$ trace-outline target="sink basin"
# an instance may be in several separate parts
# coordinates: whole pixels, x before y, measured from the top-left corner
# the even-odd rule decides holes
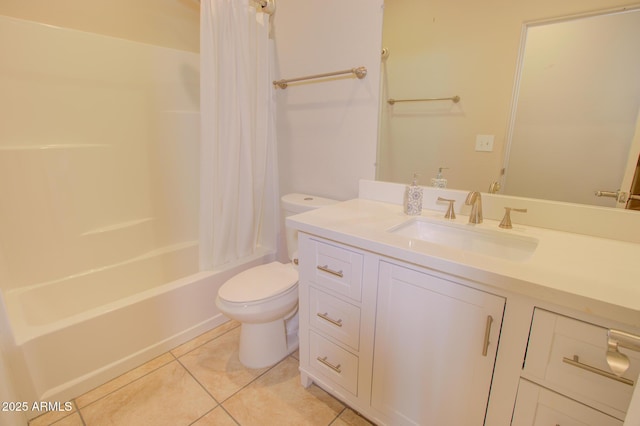
[[[512,261],[523,261],[529,259],[536,249],[538,244],[537,238],[511,234],[507,231],[480,229],[472,225],[438,222],[420,217],[411,219],[387,231],[391,233],[439,245]]]

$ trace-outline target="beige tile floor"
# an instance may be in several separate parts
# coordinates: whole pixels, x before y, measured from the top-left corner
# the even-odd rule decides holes
[[[314,384],[305,390],[300,384],[297,355],[293,354],[271,368],[252,370],[241,365],[238,358],[239,323],[230,321],[73,400],[74,410],[70,412],[51,412],[31,420],[29,426],[136,426],[140,425],[199,426],[301,425],[362,426],[371,424]]]

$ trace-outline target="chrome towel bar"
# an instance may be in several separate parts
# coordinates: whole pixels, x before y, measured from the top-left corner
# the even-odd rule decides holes
[[[616,375],[581,362],[578,355],[573,355],[572,358],[563,357],[562,361],[568,364],[573,366],[590,372],[610,379],[616,381],[623,383],[630,386],[634,385],[633,381]]]
[[[367,74],[367,68],[363,66],[359,67],[341,71],[332,72],[313,75],[289,79],[284,79],[273,81],[274,86],[284,89],[288,87],[288,83],[329,77],[348,74],[353,74],[359,79],[363,79]]]

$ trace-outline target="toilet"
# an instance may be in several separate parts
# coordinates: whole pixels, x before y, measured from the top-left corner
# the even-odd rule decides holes
[[[223,284],[219,290],[215,303],[224,315],[241,323],[239,350],[239,361],[248,368],[261,368],[273,365],[298,348],[297,326],[298,322],[298,275],[297,266],[292,263],[284,264],[276,261],[248,269],[238,274]],[[305,194],[293,193],[281,197],[281,210],[285,217],[336,203],[337,201]],[[286,242],[290,261],[297,257],[297,231],[286,228]]]

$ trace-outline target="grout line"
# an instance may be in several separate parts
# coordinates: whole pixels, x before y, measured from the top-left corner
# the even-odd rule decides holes
[[[196,419],[187,426],[191,426],[195,424],[205,417],[209,414],[213,412],[215,409],[219,407],[219,405],[217,405],[211,409],[203,414],[203,415]]]
[[[343,408],[336,416],[328,425],[329,426],[333,425],[347,409],[348,408],[347,406],[343,404],[344,406]]]
[[[240,424],[227,410],[223,405],[223,402],[226,402],[238,393],[245,389],[259,378],[263,376],[289,357],[287,356],[264,372],[230,395],[225,399],[223,401],[219,402],[198,379],[185,365],[181,363],[180,359],[177,359],[177,361],[209,396],[218,404],[198,419],[194,421],[191,425],[192,425],[218,407],[222,409],[236,424],[240,426]]]
[[[81,412],[81,410],[74,398],[73,402],[76,407],[76,410],[79,416],[83,426],[87,426],[87,425]]]
[[[83,426],[88,426],[77,402],[77,398],[127,374],[136,369],[141,367],[157,358],[161,357],[168,353],[173,359],[159,365],[155,368],[136,378],[127,382],[96,399],[83,407],[82,408],[88,407],[104,399],[112,394],[157,371],[169,365],[174,362],[178,363],[212,399],[217,405],[197,419],[192,422],[191,425],[196,423],[214,410],[219,407],[232,419],[235,424],[240,426],[240,424],[227,410],[223,405],[224,403],[268,373],[283,362],[290,358],[297,363],[300,360],[294,356],[295,351],[288,355],[277,363],[270,367],[239,389],[220,402],[212,395],[198,378],[181,362],[181,358],[209,343],[237,329],[242,324],[237,325],[206,341],[177,357],[173,352],[178,347],[188,343],[188,341],[138,366],[133,368],[110,380],[77,397],[72,400],[74,404]],[[347,409],[346,405],[331,422],[330,425],[335,423],[339,416]],[[215,328],[205,332],[206,333],[216,329]],[[197,339],[200,336],[196,336],[193,340]],[[56,426],[54,423],[49,426]],[[56,423],[62,420],[60,418]]]
[[[249,386],[268,373],[273,369],[279,365],[290,357],[290,355],[287,355],[286,357],[279,361],[275,364],[265,370],[264,372],[257,376],[245,385],[236,391],[219,404],[221,404],[221,405]]]
[[[189,341],[175,347],[168,351],[174,358],[178,359],[186,355],[219,338],[227,334],[232,331],[241,326],[240,322],[234,327],[227,330],[221,334],[214,337],[206,341],[186,352],[178,357],[172,352],[179,347],[185,345],[191,341],[198,339],[201,336],[225,325],[227,323],[223,323],[217,327],[205,332],[200,335],[195,337]]]
[[[83,426],[87,426],[86,425],[81,414],[78,406],[74,399],[69,400],[71,401],[75,409],[67,414],[57,419],[52,422],[46,424],[45,426],[54,426],[59,423],[66,419],[67,419],[77,413],[79,415],[82,422]],[[53,412],[47,411],[27,421],[27,426],[31,426],[36,419],[45,416]]]
[[[227,321],[212,329],[200,334],[192,339],[187,341],[182,344],[168,350],[168,354],[169,353],[176,359],[182,358],[184,356],[188,354],[221,337],[231,332],[240,326],[240,322],[234,327],[232,327],[223,333],[203,342],[197,346],[193,347],[189,352],[186,352],[179,356],[175,356],[173,352],[180,347],[200,338],[203,335],[209,333],[218,328],[222,327],[230,321]]]
[[[224,407],[223,403],[229,400],[252,384],[265,375],[288,358],[289,358],[289,354],[288,356],[284,358],[266,370],[261,374],[257,376],[252,380],[222,401],[219,405],[229,416],[237,425],[241,426],[239,422],[227,411],[226,407]]]
[[[239,426],[241,426],[239,422],[229,413],[225,407],[221,404],[220,406],[225,413]]]
[[[206,394],[210,396],[217,405],[212,410],[216,408],[217,406],[221,406],[221,402],[218,401],[208,390],[194,375],[181,361],[180,359],[175,360],[180,364],[180,365],[195,381],[206,393]]]
[[[266,374],[286,359],[291,356],[291,353],[277,363],[270,367],[261,374],[257,376],[245,385],[233,393],[228,397],[222,401],[218,401],[206,388],[191,372],[185,365],[181,363],[180,358],[184,357],[197,349],[229,333],[242,325],[238,323],[238,326],[234,327],[194,348],[190,351],[180,356],[177,360],[180,364],[196,381],[220,406],[239,392],[254,382],[258,379]]]
[[[133,371],[164,355],[168,354],[174,359],[162,364],[142,375],[105,394],[99,398],[82,407],[84,408],[88,407],[112,394],[158,370],[176,361],[190,374],[189,370],[186,368],[172,352],[174,350],[178,347],[189,342],[185,342],[155,357],[150,360],[131,369],[108,381],[103,383],[75,398],[74,399],[74,403],[79,414],[80,412],[80,408],[76,401],[77,398],[86,394],[92,391]],[[191,350],[194,350],[199,347],[220,337],[237,328],[236,326],[213,338]],[[86,426],[83,416],[80,414],[84,426]],[[215,328],[202,333],[201,335],[216,329]],[[190,340],[194,340],[200,336],[197,336]],[[184,356],[192,351],[189,351],[182,356]],[[214,397],[214,401],[218,401]],[[198,384],[202,386],[199,381]]]
[[[240,388],[223,400],[219,402],[209,393],[204,385],[181,363],[181,364],[204,390],[222,407],[222,404],[230,399],[238,393],[253,383],[258,379],[262,377],[278,365],[289,357],[285,357],[285,358],[274,365],[270,367],[261,374],[257,376],[245,385]],[[180,360],[177,361],[180,362]]]
[[[138,377],[129,381],[96,399],[97,400],[92,401],[83,407],[81,408],[86,408],[116,392],[133,383],[145,377],[170,364],[178,360],[174,356],[174,359],[165,363],[160,365],[157,367]],[[76,401],[79,397],[84,395],[100,387],[105,385],[110,382],[116,380],[121,377],[143,366],[157,358],[165,355],[167,353],[162,353],[164,354],[159,355],[151,360],[138,366],[131,369],[115,378],[108,381],[77,397],[73,399],[79,413],[80,408]]]
[[[224,407],[223,403],[229,400],[233,397],[240,392],[245,389],[257,380],[265,375],[273,369],[289,358],[299,361],[293,356],[293,353],[288,355],[277,363],[270,367],[261,374],[255,377],[255,378],[220,402],[214,397],[200,381],[196,376],[194,376],[188,368],[181,363],[180,359],[177,360],[182,366],[201,387],[218,405],[195,421],[190,425],[192,425],[215,409],[219,407],[239,426],[242,426],[235,418],[232,414],[227,411],[226,407]],[[232,329],[228,331],[232,331]]]
[[[186,352],[179,357],[177,357],[170,351],[176,360],[182,367],[217,405],[190,424],[190,426],[196,423],[214,410],[219,407],[238,425],[240,425],[238,421],[223,407],[222,403],[217,400],[197,377],[181,362],[181,358],[209,343],[229,333],[234,330],[240,326],[240,324],[236,325],[238,326],[233,327],[221,334],[216,336],[211,339],[207,340],[201,344]]]
[[[216,409],[219,408],[226,413],[229,417],[236,425],[241,426],[242,426],[224,407],[220,404],[210,410],[197,419],[188,425],[192,426],[196,424],[202,419],[211,413]]]

